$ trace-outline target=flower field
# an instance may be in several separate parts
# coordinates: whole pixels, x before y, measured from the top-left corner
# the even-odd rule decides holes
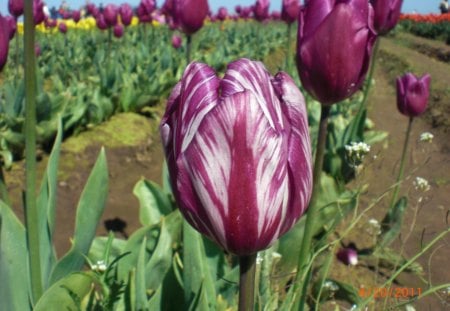
[[[304,7],[296,0],[284,0],[279,12],[268,12],[268,1],[259,0],[251,7],[237,6],[233,12],[226,8],[210,13],[207,0],[167,2],[160,8],[151,0],[142,0],[137,7],[108,5],[101,8],[90,4],[81,11],[65,8],[56,19],[41,14],[42,2],[9,0],[10,16],[21,16],[25,10],[24,23],[0,15],[0,146],[1,160],[0,199],[0,310],[437,310],[449,308],[450,275],[445,267],[448,263],[450,177],[448,173],[449,88],[447,51],[448,16],[400,15],[401,1],[353,1],[339,3],[311,0]],[[390,12],[380,9],[389,2]]]

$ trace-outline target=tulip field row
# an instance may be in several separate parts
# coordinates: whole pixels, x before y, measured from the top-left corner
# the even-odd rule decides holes
[[[417,14],[407,14],[401,15],[400,24],[403,29],[416,35],[427,38],[440,40],[450,44],[450,13],[445,14],[429,14],[425,15]]]

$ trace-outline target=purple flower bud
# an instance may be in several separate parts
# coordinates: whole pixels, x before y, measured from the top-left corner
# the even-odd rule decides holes
[[[224,7],[220,7],[217,14],[217,19],[222,20],[220,21],[224,21],[228,16],[228,12],[226,8]]]
[[[270,1],[268,0],[257,0],[254,6],[253,12],[256,20],[261,21],[268,19],[269,15],[269,9]]]
[[[124,33],[124,29],[123,25],[119,24],[116,24],[113,29],[113,33],[116,38],[120,38],[122,37]]]
[[[133,15],[133,11],[131,6],[127,3],[123,3],[119,8],[119,12],[122,24],[126,26],[129,26],[131,23]]]
[[[60,22],[58,26],[58,29],[60,33],[65,34],[67,33],[67,26],[64,22]]]
[[[73,19],[75,23],[78,23],[79,22],[81,18],[81,14],[79,10],[74,10],[72,13],[72,19]]]
[[[414,117],[418,116],[423,113],[426,109],[428,103],[430,88],[431,76],[428,74],[426,74],[420,78],[417,77],[411,73],[408,73],[403,76],[397,78],[397,105],[398,109],[402,114],[410,117]]]
[[[140,22],[143,23],[148,23],[152,22],[152,14],[155,9],[156,5],[154,0],[142,0],[139,5],[136,12]]]
[[[108,29],[108,24],[106,22],[102,13],[99,13],[96,17],[96,23],[97,27],[101,30],[105,30]]]
[[[44,4],[42,0],[33,0],[33,17],[35,25],[37,25],[43,22],[44,21],[46,17],[44,13]]]
[[[387,34],[389,31],[395,27],[399,19],[403,0],[369,0],[374,9],[374,27],[378,34],[381,35]]]
[[[44,21],[46,29],[47,28],[53,28],[57,26],[57,20],[46,18]]]
[[[297,46],[297,64],[302,84],[307,91],[323,104],[328,105],[336,103],[349,97],[357,91],[363,83],[370,61],[371,52],[376,38],[376,34],[372,26],[372,9],[367,0],[349,0],[345,1],[325,0],[309,0],[304,9],[300,11]]]
[[[239,15],[241,13],[242,9],[241,5],[236,5],[234,9],[237,14]]]
[[[17,25],[16,21],[14,17],[10,15],[3,17],[7,20],[8,28],[9,26],[8,31],[9,40],[12,40],[14,36],[16,33],[17,29]]]
[[[116,5],[112,4],[107,4],[103,11],[104,20],[109,27],[115,26],[117,24],[118,16],[118,8]]]
[[[286,23],[290,24],[294,22],[298,19],[298,15],[300,10],[300,5],[299,0],[283,0],[282,3],[282,8],[281,17]]]
[[[209,11],[208,0],[173,0],[173,9],[174,11],[173,16],[175,23],[181,27],[182,31],[188,34],[192,34],[198,31],[203,25],[205,19]]]
[[[8,55],[9,45],[9,24],[6,18],[4,18],[0,13],[0,71],[1,71],[6,63]]]
[[[24,1],[22,0],[9,0],[8,3],[8,9],[11,15],[15,17],[16,19],[22,15],[23,15],[24,11]]]
[[[223,79],[218,78],[214,70],[205,64],[193,62],[187,68],[181,80],[174,88],[169,98],[167,108],[160,125],[161,134],[173,189],[181,211],[190,224],[229,252],[239,255],[248,255],[268,247],[292,227],[306,210],[312,191],[312,168],[311,151],[306,109],[303,96],[289,76],[282,72],[272,78],[261,62],[254,62],[247,59],[241,59],[229,64]]]
[[[40,45],[36,43],[35,46],[35,54],[36,56],[40,56],[41,54],[41,50]]]
[[[94,17],[98,17],[96,16],[100,13],[98,8],[92,3],[88,3],[86,6],[86,12]]]
[[[178,35],[173,35],[172,38],[172,46],[176,49],[180,48],[182,44],[182,38]]]
[[[338,260],[346,265],[353,265],[351,266],[357,265],[358,261],[358,256],[357,252],[354,248],[348,247],[349,248],[344,248],[339,250],[336,256]]]

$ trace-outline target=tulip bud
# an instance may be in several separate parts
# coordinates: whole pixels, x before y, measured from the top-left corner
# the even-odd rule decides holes
[[[181,37],[177,35],[173,35],[172,38],[172,46],[176,49],[180,48],[182,44],[182,39]]]
[[[395,27],[399,19],[403,0],[369,0],[374,9],[374,28],[380,36],[388,33],[392,29]]]
[[[72,18],[76,24],[77,23],[80,21],[81,17],[81,12],[78,10],[76,10],[72,12]]]
[[[117,24],[118,14],[118,8],[116,5],[112,4],[108,4],[103,11],[104,20],[109,27],[115,26]]]
[[[376,34],[372,26],[372,9],[367,0],[350,0],[346,1],[324,0],[309,0],[304,10],[300,12],[299,19],[297,49],[297,64],[302,84],[307,91],[323,104],[328,105],[336,103],[349,97],[355,93],[363,83],[370,61],[371,52],[376,38]]]
[[[124,28],[123,25],[119,24],[118,24],[116,25],[115,25],[113,29],[113,33],[116,38],[120,38],[122,37],[124,32]]]
[[[218,11],[217,17],[220,21],[224,21],[228,16],[228,12],[226,8],[224,7],[220,7]]]
[[[182,31],[188,34],[192,34],[198,31],[203,25],[205,19],[209,11],[208,0],[173,0],[173,14],[174,22],[181,27]]]
[[[256,20],[261,21],[268,19],[269,15],[269,9],[270,1],[268,0],[257,0],[254,6],[253,12]]]
[[[348,247],[349,248],[340,249],[336,255],[338,260],[346,265],[357,265],[358,261],[358,256],[357,252],[354,248]]]
[[[46,17],[44,13],[44,4],[42,0],[34,0],[33,5],[33,14],[34,24],[37,25],[41,23],[45,20]]]
[[[60,22],[58,26],[58,29],[60,33],[65,34],[67,33],[67,26],[64,22]]]
[[[12,39],[16,33],[17,29],[17,24],[15,18],[10,15],[3,17],[7,20],[8,28],[9,26],[8,31],[9,40],[13,40]]]
[[[300,5],[299,0],[283,0],[282,3],[282,9],[281,16],[282,20],[289,24],[293,23],[297,20],[300,9]]]
[[[170,95],[167,108],[161,122],[160,129],[172,186],[181,211],[190,224],[229,252],[240,256],[252,254],[268,247],[292,227],[305,211],[312,193],[312,166],[310,140],[304,98],[292,79],[285,73],[279,73],[272,78],[262,63],[241,59],[229,64],[223,79],[218,78],[213,69],[204,64],[194,62],[189,65]]]
[[[121,19],[122,24],[126,26],[129,26],[131,23],[133,15],[133,11],[131,6],[127,3],[123,3],[119,8],[119,12]]]
[[[9,45],[9,24],[6,18],[4,18],[0,13],[0,71],[1,71],[6,63],[8,55]]]
[[[102,13],[99,13],[96,17],[96,23],[97,27],[101,30],[105,30],[108,29],[108,24],[106,22]]]
[[[403,76],[397,78],[397,106],[399,111],[405,116],[414,117],[418,116],[424,112],[426,108],[428,103],[430,87],[431,77],[429,74],[426,74],[420,78],[417,77],[411,73],[408,73]]]
[[[11,15],[15,17],[16,19],[22,15],[23,15],[24,11],[24,1],[22,0],[9,0],[8,3],[8,9]]]

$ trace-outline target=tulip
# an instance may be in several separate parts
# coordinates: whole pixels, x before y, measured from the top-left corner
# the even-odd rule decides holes
[[[218,11],[217,17],[220,21],[224,21],[228,16],[228,12],[226,8],[224,7],[220,7]]]
[[[218,78],[213,69],[204,64],[193,62],[187,68],[180,82],[176,85],[169,98],[167,108],[160,125],[161,134],[173,189],[181,211],[188,222],[197,230],[213,240],[228,252],[241,256],[246,256],[268,247],[292,227],[304,212],[308,204],[312,188],[311,150],[304,98],[291,78],[283,72],[271,77],[262,63],[241,59],[229,64],[223,79]]]
[[[6,63],[8,55],[9,45],[9,24],[6,18],[4,17],[0,14],[0,71],[1,71]]]
[[[53,28],[57,26],[57,20],[53,19],[47,19],[49,18],[45,19],[44,23],[46,28]]]
[[[374,27],[378,34],[381,35],[387,34],[389,31],[395,27],[399,19],[403,0],[369,0],[374,9]]]
[[[105,20],[103,14],[99,13],[96,17],[96,23],[97,27],[101,30],[105,30],[108,29],[108,25]]]
[[[36,43],[35,46],[35,54],[36,56],[40,56],[41,54],[41,49],[40,45]]]
[[[17,29],[17,24],[15,18],[9,15],[4,17],[7,21],[8,27],[8,32],[9,40],[13,40],[12,39],[16,33]]]
[[[173,0],[173,16],[175,23],[181,27],[182,31],[189,35],[190,35],[198,31],[203,25],[205,19],[209,11],[208,0]]]
[[[22,0],[9,0],[8,3],[8,9],[11,15],[15,17],[16,19],[22,15],[23,15],[24,11],[24,1]]]
[[[109,27],[112,27],[116,25],[117,24],[118,14],[118,8],[116,5],[112,4],[108,4],[103,11],[104,20]]]
[[[113,29],[113,33],[116,38],[120,38],[122,37],[124,33],[124,29],[123,25],[119,24],[116,24]]]
[[[139,5],[136,12],[139,19],[141,23],[150,23],[152,20],[152,12],[155,10],[156,4],[154,0],[142,0]]]
[[[376,38],[376,34],[372,26],[372,9],[367,0],[350,0],[346,1],[324,0],[310,0],[300,14],[299,19],[297,47],[297,64],[302,84],[307,91],[323,104],[328,105],[338,102],[351,96],[359,89],[363,82],[369,66],[372,49]]]
[[[58,29],[60,33],[65,34],[67,33],[67,26],[64,22],[60,22],[58,26]]]
[[[282,3],[282,9],[281,16],[282,20],[286,22],[287,24],[291,24],[297,20],[300,9],[300,4],[298,0],[283,0]]]
[[[238,14],[239,16],[242,11],[242,6],[240,5],[236,5],[234,9],[237,14]]]
[[[349,248],[344,248],[339,250],[336,256],[338,260],[346,265],[357,265],[358,261],[358,256],[357,252],[354,248],[348,247]]]
[[[408,73],[403,76],[397,78],[397,106],[399,111],[405,116],[414,117],[418,116],[424,112],[426,108],[428,103],[430,86],[431,78],[429,74],[426,74],[420,78],[417,77],[411,73]]]
[[[177,35],[173,35],[172,38],[172,46],[176,49],[180,48],[182,44],[182,39],[181,37]]]
[[[37,25],[43,22],[45,22],[44,21],[46,17],[44,13],[44,2],[41,0],[34,0],[33,5],[33,14],[34,24]]]
[[[256,20],[261,21],[268,19],[269,15],[269,9],[270,1],[268,0],[257,0],[254,7],[253,12]]]
[[[127,3],[123,3],[119,8],[119,12],[122,24],[126,26],[129,26],[131,23],[133,15],[133,11],[131,6]]]
[[[76,10],[72,12],[72,18],[76,24],[77,23],[80,21],[81,17],[81,12],[78,10]]]

